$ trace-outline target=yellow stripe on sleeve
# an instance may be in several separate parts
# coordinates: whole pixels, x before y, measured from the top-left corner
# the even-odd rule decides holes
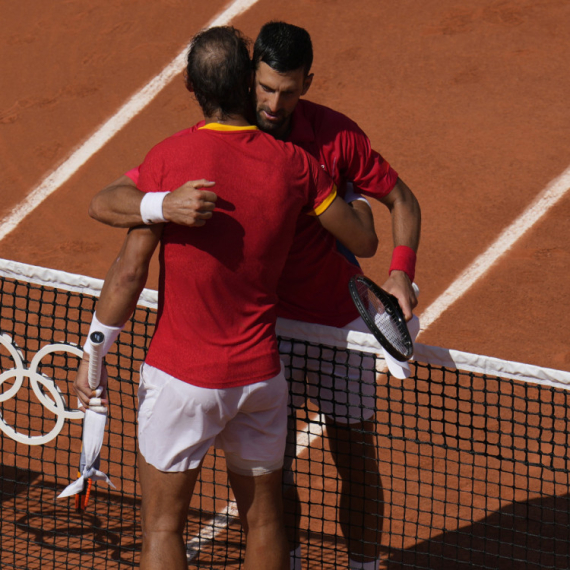
[[[328,208],[337,196],[337,187],[333,183],[333,188],[330,194],[326,197],[324,201],[316,207],[313,211],[309,212],[309,215],[319,216]]]

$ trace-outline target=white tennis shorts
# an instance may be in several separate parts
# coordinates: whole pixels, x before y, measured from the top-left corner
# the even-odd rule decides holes
[[[286,440],[287,422],[287,384],[282,370],[277,376],[269,380],[241,387],[235,387],[221,390],[197,387],[184,382],[154,367],[142,364],[138,394],[139,402],[138,426],[139,448],[146,461],[161,471],[176,472],[197,468],[212,445],[224,450],[227,468],[237,474],[255,476],[273,472],[282,467]]]
[[[289,383],[289,406],[300,407],[304,405],[307,397],[325,414],[339,424],[353,424],[368,420],[375,414],[376,375],[374,357],[351,351],[296,343],[293,347],[290,341],[281,341],[279,345],[280,356],[285,368],[285,375]],[[364,322],[360,317],[347,325],[343,329],[370,333]]]

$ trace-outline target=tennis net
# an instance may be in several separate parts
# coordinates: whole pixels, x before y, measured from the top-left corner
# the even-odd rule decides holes
[[[347,551],[342,531],[372,542],[381,541],[382,567],[394,569],[487,568],[570,568],[569,417],[570,373],[525,365],[417,344],[410,378],[398,381],[387,373],[372,335],[282,320],[278,329],[286,359],[296,379],[293,423],[296,431],[290,458],[302,505],[300,520],[303,566],[307,569],[347,568]],[[77,476],[81,446],[82,414],[76,411],[71,386],[102,282],[94,279],[6,261],[0,261],[0,531],[2,568],[33,569],[118,569],[138,567],[140,547],[140,498],[136,472],[136,392],[139,369],[155,323],[156,292],[144,290],[137,310],[107,357],[111,405],[106,438],[101,455],[102,467],[117,487],[95,484],[86,511],[76,512],[73,498],[56,500],[56,496]],[[241,568],[244,539],[226,477],[223,454],[212,449],[205,461],[189,514],[186,535],[189,568]],[[328,427],[320,407],[343,404],[337,393],[333,399],[325,390],[306,399],[307,371],[320,378],[330,375],[334,361],[334,375],[354,375],[356,384],[343,395],[350,403],[346,416],[369,416],[373,434],[352,458],[343,451],[346,438],[363,430]],[[352,402],[364,378],[376,377],[376,386],[363,403]],[[348,479],[364,481],[364,488],[342,489],[339,471]],[[370,516],[363,522],[357,518],[364,505]],[[285,476],[286,495],[293,477]]]

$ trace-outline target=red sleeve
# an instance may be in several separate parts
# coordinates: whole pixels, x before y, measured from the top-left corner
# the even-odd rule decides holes
[[[311,155],[304,153],[308,162],[308,168],[309,200],[305,211],[314,215],[320,215],[329,207],[336,197],[337,193],[337,189],[332,179]]]
[[[134,183],[135,185],[139,185],[138,184],[140,173],[140,165],[139,167],[132,169],[125,173],[125,176],[129,177]]]
[[[343,149],[340,155],[347,158],[343,169],[346,180],[353,181],[355,191],[380,199],[388,195],[397,182],[398,174],[380,154],[372,149],[369,139],[357,125],[351,121],[350,127],[342,130],[341,141]]]

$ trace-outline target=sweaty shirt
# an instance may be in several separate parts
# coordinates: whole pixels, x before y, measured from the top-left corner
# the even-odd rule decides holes
[[[147,363],[191,384],[212,388],[224,388],[249,384],[274,377],[281,370],[274,328],[277,284],[294,236],[296,219],[301,215],[320,214],[328,207],[336,195],[335,185],[310,156],[294,145],[278,141],[254,127],[230,127],[212,123],[200,129],[170,137],[152,149],[141,166],[138,187],[145,192],[172,191],[189,180],[203,178],[216,181],[215,191],[218,196],[214,217],[203,227],[191,228],[170,223],[165,224],[161,240],[160,261],[159,304],[157,324],[146,359]]]

